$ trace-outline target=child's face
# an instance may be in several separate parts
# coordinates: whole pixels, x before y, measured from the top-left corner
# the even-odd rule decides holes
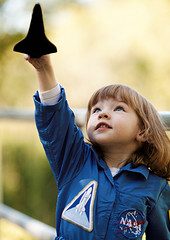
[[[120,146],[125,148],[130,149],[135,151],[138,146],[138,137],[141,131],[139,125],[139,120],[137,115],[133,109],[125,103],[121,101],[110,98],[98,101],[97,104],[92,107],[89,120],[87,124],[87,133],[89,138],[92,143],[98,144],[101,148],[105,146],[118,147]]]

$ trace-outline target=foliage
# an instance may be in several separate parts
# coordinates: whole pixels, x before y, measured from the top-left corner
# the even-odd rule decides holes
[[[169,63],[170,59],[169,55],[170,47],[169,40],[170,36],[169,27],[169,18],[170,6],[169,1],[164,0],[160,0],[155,4],[154,0],[134,1],[94,1],[93,4],[78,4],[78,1],[51,1],[48,4],[42,0],[46,32],[51,41],[57,45],[58,53],[51,56],[55,67],[57,77],[67,90],[67,97],[72,107],[85,107],[91,94],[98,88],[104,85],[118,82],[129,85],[137,90],[151,101],[155,105],[158,110],[169,110],[170,95],[168,86],[169,82]],[[0,59],[0,91],[1,97],[0,102],[0,106],[9,106],[32,107],[32,94],[37,88],[36,76],[33,69],[23,59],[22,55],[12,51],[15,42],[22,38],[23,34],[15,32],[14,36],[10,34],[1,35],[0,40],[0,48],[1,52]],[[30,15],[32,7],[29,3]],[[26,32],[29,26],[25,26]],[[77,86],[79,90],[75,92]],[[25,10],[27,5],[24,4]]]
[[[8,50],[9,50],[9,46],[10,46],[14,45],[18,40],[23,38],[23,34],[18,33],[14,34],[5,33],[1,35],[0,38],[0,50],[1,56],[0,54],[0,59],[1,61],[5,60],[3,58]]]
[[[0,0],[0,9],[2,7],[5,1],[6,0]]]
[[[30,124],[26,124],[22,127],[17,126],[18,132],[15,128],[10,127],[10,132],[7,128],[8,138],[2,137],[3,141],[2,150],[2,157],[3,161],[2,163],[3,169],[4,199],[4,203],[30,216],[53,226],[55,226],[55,204],[57,196],[57,191],[55,183],[49,166],[42,148],[38,141],[37,136]],[[26,134],[25,131],[29,131],[29,134]]]

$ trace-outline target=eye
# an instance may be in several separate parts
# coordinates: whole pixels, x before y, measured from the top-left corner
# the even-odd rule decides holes
[[[113,110],[116,111],[124,111],[125,113],[125,110],[123,106],[118,106]]]
[[[97,107],[93,109],[92,112],[93,113],[97,113],[97,112],[101,111],[101,109]]]

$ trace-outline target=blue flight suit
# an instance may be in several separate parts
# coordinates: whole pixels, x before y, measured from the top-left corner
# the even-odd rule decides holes
[[[48,106],[42,106],[37,92],[34,97],[36,109],[35,114],[36,123],[39,133],[40,139],[43,145],[58,187],[58,195],[56,215],[56,225],[57,235],[56,240],[119,240],[135,239],[141,240],[145,231],[147,240],[170,240],[170,224],[168,216],[168,211],[170,208],[170,188],[166,180],[152,173],[146,166],[142,165],[136,167],[131,163],[122,167],[118,173],[113,178],[110,170],[106,164],[91,145],[85,142],[81,130],[76,126],[75,121],[74,114],[68,106],[63,87],[61,90],[60,99],[56,105]]]

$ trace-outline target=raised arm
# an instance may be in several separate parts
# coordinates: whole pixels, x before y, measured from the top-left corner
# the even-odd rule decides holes
[[[41,92],[47,91],[53,88],[57,85],[57,83],[54,72],[51,61],[50,56],[51,55],[44,55],[39,58],[31,58],[30,56],[26,55],[25,59],[31,64],[32,64],[36,71],[38,79],[40,93]]]
[[[49,55],[44,55],[39,58],[31,58],[27,56],[26,60],[35,67],[38,78],[39,86],[39,91],[35,93],[34,97],[35,107],[35,119],[41,142],[44,148],[51,167],[58,185],[60,187],[70,181],[80,170],[83,165],[85,160],[84,156],[85,148],[85,144],[83,135],[80,129],[76,126],[74,114],[70,108],[67,101],[65,93],[64,88],[60,86],[60,93],[56,97],[57,100],[55,104],[49,105],[44,104],[40,96],[43,92],[48,93],[56,89],[57,82],[55,78],[54,73],[50,59]]]

